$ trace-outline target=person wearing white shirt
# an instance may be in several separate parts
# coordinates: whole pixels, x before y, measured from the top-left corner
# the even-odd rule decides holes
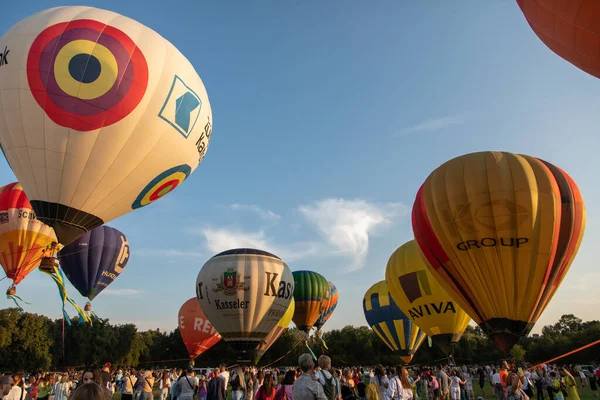
[[[228,371],[227,372],[226,363],[225,365],[224,363],[220,365],[220,370],[219,379],[223,379],[224,381],[224,385],[226,392],[228,386],[230,375]]]
[[[408,376],[408,372],[405,367],[397,366],[392,378],[390,379],[388,388],[385,396],[387,400],[411,400],[413,397],[412,387],[409,380]]]
[[[22,375],[16,373],[12,375],[13,385],[8,394],[4,396],[4,400],[21,400],[25,398],[25,391],[22,386],[24,385]]]
[[[377,387],[378,391],[378,396],[379,400],[383,400],[386,392],[389,386],[389,380],[385,373],[384,367],[380,364],[375,367],[375,379],[374,381]]]

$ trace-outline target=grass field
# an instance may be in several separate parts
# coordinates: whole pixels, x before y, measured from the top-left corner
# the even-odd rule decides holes
[[[578,390],[581,400],[599,400],[598,393],[594,396],[593,392],[589,388],[583,388],[579,387]],[[486,392],[485,400],[494,400],[493,392],[491,387],[487,383],[485,388]],[[474,388],[474,393],[476,397],[481,396],[483,397],[481,390],[477,384]],[[159,400],[158,390],[154,390],[154,399]],[[116,394],[113,396],[113,400],[120,400],[120,394]],[[549,400],[547,394],[548,393],[544,393],[544,399]],[[229,390],[228,395],[228,400],[231,400],[231,393]],[[569,397],[565,400],[571,400]],[[531,399],[531,400],[535,400],[535,397]],[[474,400],[473,398],[468,400]]]

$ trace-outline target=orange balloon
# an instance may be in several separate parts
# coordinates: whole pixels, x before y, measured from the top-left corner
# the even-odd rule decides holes
[[[54,230],[36,218],[36,215],[22,187],[17,181],[0,188],[0,263],[8,278],[13,280],[15,285],[19,284],[29,273],[39,265],[41,260],[50,251],[52,256],[63,247],[58,244]]]
[[[193,360],[201,354],[209,349],[221,340],[221,336],[216,330],[207,318],[201,308],[197,298],[193,297],[185,302],[180,309],[178,317],[178,324],[181,335],[190,357]]]
[[[586,72],[600,79],[600,2],[596,0],[516,0],[519,6],[532,29],[544,44],[561,57]]]

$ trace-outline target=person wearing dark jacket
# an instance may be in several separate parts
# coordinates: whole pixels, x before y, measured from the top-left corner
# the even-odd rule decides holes
[[[220,372],[219,368],[215,368],[214,372],[214,376],[209,382],[207,388],[207,395],[206,400],[226,400],[227,398],[226,393],[226,389],[224,385],[224,379],[217,379]]]

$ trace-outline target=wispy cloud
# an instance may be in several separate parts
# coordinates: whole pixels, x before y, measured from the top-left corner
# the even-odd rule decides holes
[[[319,254],[319,244],[310,242],[286,245],[275,243],[273,238],[267,236],[264,230],[254,231],[243,231],[238,229],[216,228],[206,227],[199,232],[205,237],[207,248],[215,254],[233,248],[256,248],[271,252],[276,255],[287,261],[293,261],[311,255]]]
[[[300,213],[313,225],[326,242],[341,254],[352,258],[352,263],[345,271],[353,271],[363,267],[368,252],[370,236],[378,229],[389,225],[393,217],[407,215],[410,209],[405,205],[401,203],[376,204],[358,199],[352,200],[336,199],[331,198],[315,202],[310,205],[304,205],[299,208]]]
[[[248,211],[256,213],[258,216],[264,220],[278,221],[281,217],[277,214],[270,210],[264,209],[256,205],[234,203],[229,206],[230,209],[235,210]]]
[[[206,250],[214,254],[233,248],[256,248],[265,250],[277,255],[289,262],[310,257],[345,257],[350,259],[350,265],[343,268],[344,273],[363,268],[368,251],[370,238],[390,225],[395,217],[408,215],[410,208],[402,203],[374,203],[360,199],[347,200],[340,198],[329,198],[309,204],[301,205],[297,210],[302,218],[298,221],[290,221],[290,226],[294,227],[297,232],[300,228],[300,222],[312,228],[316,235],[312,240],[283,243],[275,237],[269,236],[265,228],[254,230],[206,226],[200,229],[192,228],[190,232],[204,237]]]
[[[404,128],[398,133],[393,136],[402,136],[403,134],[424,131],[428,131],[444,129],[453,126],[463,124],[468,121],[471,117],[471,113],[467,112],[459,114],[438,118],[434,118],[423,121],[415,125],[409,126]]]
[[[181,257],[203,257],[204,255],[203,253],[196,251],[190,251],[174,249],[140,249],[136,250],[136,254],[151,256],[160,256]]]
[[[104,290],[103,291],[104,294],[109,294],[119,296],[134,296],[139,295],[145,293],[144,291],[136,289],[125,289],[127,288],[119,289],[114,289],[108,288]]]

